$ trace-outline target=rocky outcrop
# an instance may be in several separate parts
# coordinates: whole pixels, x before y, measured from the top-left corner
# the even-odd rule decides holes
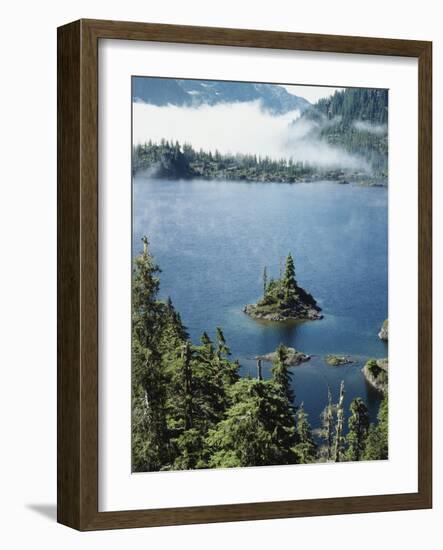
[[[372,359],[368,360],[362,370],[363,373],[366,379],[374,388],[383,393],[386,393],[388,390],[388,361],[387,357],[382,359]]]
[[[299,301],[290,306],[282,308],[278,306],[271,307],[267,307],[260,304],[248,304],[243,308],[243,312],[254,318],[268,321],[283,322],[289,320],[318,320],[323,318],[323,315],[320,313],[321,309],[317,306],[310,305]]]
[[[310,356],[291,347],[286,348],[287,357],[285,363],[288,366],[295,366],[308,361],[312,358]],[[255,359],[264,361],[269,362],[274,362],[277,357],[277,352],[272,352],[267,354],[255,357]]]
[[[386,319],[383,323],[379,333],[378,334],[379,338],[384,341],[388,341],[388,319]]]
[[[324,359],[327,364],[331,366],[339,366],[343,365],[352,364],[353,360],[348,356],[343,356],[335,355],[329,354],[331,355],[326,355]]]

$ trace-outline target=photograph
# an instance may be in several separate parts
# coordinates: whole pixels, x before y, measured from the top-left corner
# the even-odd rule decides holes
[[[132,76],[132,472],[146,472],[388,460],[388,89],[378,89]]]

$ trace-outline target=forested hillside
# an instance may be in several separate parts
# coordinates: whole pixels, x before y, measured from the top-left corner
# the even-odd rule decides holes
[[[338,146],[350,153],[361,157],[368,162],[374,174],[387,179],[388,158],[388,90],[380,89],[346,88],[345,90],[337,91],[329,98],[320,99],[317,103],[305,111],[302,116],[293,123],[294,130],[307,121],[311,122],[310,131],[306,136],[307,139],[315,137],[324,140],[331,145]]]

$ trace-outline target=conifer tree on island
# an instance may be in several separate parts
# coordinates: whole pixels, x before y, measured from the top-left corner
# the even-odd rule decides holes
[[[253,318],[281,322],[289,320],[314,320],[322,318],[321,310],[313,296],[298,285],[295,276],[295,265],[293,257],[290,252],[286,259],[284,273],[277,279],[272,279],[268,280],[267,268],[264,269],[263,280],[263,297],[255,304],[249,304],[244,307],[243,311]]]

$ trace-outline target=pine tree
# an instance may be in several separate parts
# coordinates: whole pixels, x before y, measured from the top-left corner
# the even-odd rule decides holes
[[[158,301],[159,281],[158,275],[160,271],[148,249],[149,244],[147,238],[143,236],[143,253],[135,258],[135,263],[132,284],[132,319],[133,337],[144,347],[149,349],[154,352],[160,335],[162,322],[162,304]]]
[[[235,467],[286,464],[296,463],[296,456],[292,449],[297,442],[294,419],[292,412],[285,397],[277,386],[270,381],[243,378],[229,388],[231,405],[227,411],[225,417],[215,428],[210,431],[206,442],[210,451],[209,466],[214,467]]]
[[[348,421],[349,430],[346,438],[347,446],[346,459],[352,461],[357,461],[361,460],[364,452],[370,422],[368,410],[364,401],[360,398],[355,398],[350,405],[350,410],[351,414]]]
[[[201,336],[200,340],[203,346],[212,346],[212,342],[206,331],[204,331]]]
[[[218,374],[221,378],[222,383],[225,387],[235,383],[239,378],[238,372],[239,366],[238,362],[234,361],[229,361],[228,358],[231,354],[230,349],[227,344],[225,338],[223,331],[220,327],[216,327],[216,362],[218,370]]]
[[[166,376],[162,365],[159,347],[163,327],[164,307],[157,299],[159,284],[157,275],[160,271],[149,252],[147,239],[143,237],[143,253],[135,259],[133,278],[132,299],[132,411],[133,430],[132,451],[133,470],[138,471],[157,471],[169,460],[169,436],[166,419]]]
[[[313,438],[311,426],[308,421],[308,416],[303,407],[303,402],[297,410],[296,417],[296,427],[298,443],[294,446],[294,451],[297,457],[297,463],[305,464],[315,462],[317,455],[317,446]]]
[[[290,406],[292,407],[295,397],[292,387],[292,373],[288,367],[287,362],[288,353],[287,352],[287,348],[282,344],[280,344],[276,351],[276,357],[271,370],[272,374],[272,380],[274,383],[280,390],[287,399]]]
[[[216,327],[217,353],[221,359],[222,355],[226,355],[226,356],[230,355],[230,350],[226,343],[226,342],[223,331],[220,327]]]
[[[191,362],[192,358],[192,348],[188,340],[183,347],[181,360],[182,360],[181,378],[182,378],[183,407],[184,427],[186,431],[193,427],[193,386]]]
[[[296,289],[297,285],[295,277],[295,266],[293,258],[290,252],[286,259],[285,269],[283,277],[283,283],[284,287],[288,292],[292,291]]]
[[[267,268],[265,265],[263,272],[263,296],[265,296],[267,292],[268,277],[267,276]]]
[[[387,460],[388,458],[388,395],[386,394],[381,402],[378,414],[378,423],[370,425],[367,436],[365,449],[363,455],[364,460]]]

